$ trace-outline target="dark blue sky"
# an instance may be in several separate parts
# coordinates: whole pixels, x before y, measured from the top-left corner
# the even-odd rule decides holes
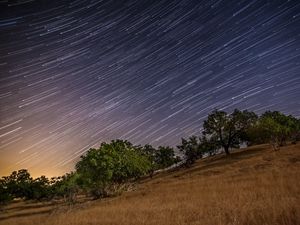
[[[72,168],[78,157],[91,147],[97,147],[100,142],[118,138],[127,139],[135,144],[169,145],[174,146],[180,142],[180,138],[200,134],[203,120],[214,109],[221,109],[230,112],[235,108],[246,109],[261,113],[267,110],[277,110],[300,117],[300,2],[296,0],[286,1],[275,0],[271,1],[259,0],[231,1],[227,0],[205,1],[176,0],[170,1],[87,1],[83,0],[71,1],[24,1],[2,1],[0,13],[0,150],[0,176],[19,168],[27,168],[37,175],[43,174],[52,175],[62,173]]]

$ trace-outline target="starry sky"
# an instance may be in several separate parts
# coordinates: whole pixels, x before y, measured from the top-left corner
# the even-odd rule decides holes
[[[135,144],[169,145],[174,146],[180,143],[180,138],[200,134],[203,121],[214,108],[230,112],[235,108],[251,110],[259,114],[267,110],[277,110],[300,117],[300,0],[241,0],[237,1],[225,0],[134,0],[130,1],[110,0],[78,0],[74,1],[62,0],[58,1],[44,0],[0,0],[0,175],[6,175],[15,169],[26,168],[35,176],[44,174],[48,176],[59,175],[71,170],[80,156],[91,147],[97,147],[103,141],[119,138],[128,140]]]

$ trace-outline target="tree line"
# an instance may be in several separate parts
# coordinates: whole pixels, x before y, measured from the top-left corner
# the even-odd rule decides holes
[[[0,204],[5,204],[16,198],[21,198],[27,200],[36,200],[40,201],[44,200],[63,199],[70,203],[75,202],[77,194],[85,194],[97,198],[112,196],[120,193],[127,188],[130,183],[146,175],[152,176],[156,170],[167,168],[181,160],[178,156],[175,156],[174,148],[161,146],[155,148],[150,145],[140,146],[142,145],[135,146],[127,140],[114,140],[109,143],[102,142],[98,149],[93,148],[89,149],[85,154],[81,156],[75,167],[75,171],[58,177],[53,177],[50,179],[44,176],[33,179],[28,171],[24,169],[12,172],[10,176],[3,176],[0,180]]]
[[[196,160],[201,158],[205,155],[210,156],[222,151],[228,156],[232,149],[238,148],[242,145],[250,146],[259,144],[268,143],[276,150],[289,143],[295,143],[300,140],[300,119],[282,113],[277,111],[268,111],[259,116],[253,112],[245,110],[243,111],[236,109],[230,114],[224,111],[215,110],[209,114],[203,125],[203,131],[201,135],[181,139],[181,144],[177,146],[179,154],[176,155],[174,148],[167,146],[159,146],[157,149],[150,145],[134,145],[126,140],[114,140],[109,143],[102,142],[99,148],[91,148],[85,154],[81,156],[75,167],[75,171],[71,172],[59,177],[54,177],[50,179],[44,176],[33,179],[30,174],[26,169],[12,172],[10,176],[5,176],[0,179],[0,204],[5,204],[16,198],[21,198],[27,200],[49,200],[58,198],[70,202],[75,202],[77,194],[83,194],[98,198],[111,196],[119,194],[128,187],[128,185],[142,177],[147,176],[152,177],[155,171],[167,168],[175,164],[180,162],[186,166],[192,165]]]

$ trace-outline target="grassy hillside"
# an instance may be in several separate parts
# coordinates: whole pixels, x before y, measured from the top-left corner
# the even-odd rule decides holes
[[[300,144],[283,147],[280,151],[274,152],[267,145],[257,146],[237,151],[228,157],[220,155],[200,160],[193,166],[187,169],[183,168],[159,174],[152,179],[146,179],[137,184],[134,191],[127,192],[118,197],[87,202],[71,207],[48,203],[28,203],[20,202],[9,204],[0,215],[0,224],[6,225],[53,224],[59,225],[116,224],[140,225],[144,224],[167,225],[185,224],[222,225],[230,224],[235,225],[241,224],[258,225],[267,224],[274,225],[278,224],[293,225],[300,224]]]

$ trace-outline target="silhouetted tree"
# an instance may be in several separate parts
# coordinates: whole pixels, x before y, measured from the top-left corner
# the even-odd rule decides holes
[[[169,167],[176,163],[180,161],[179,157],[176,157],[175,154],[174,149],[170,147],[166,146],[159,146],[157,150],[156,151],[155,158],[155,162],[157,165],[157,169],[161,169]]]
[[[41,200],[43,199],[47,199],[51,198],[50,183],[49,179],[47,177],[43,176],[37,178],[32,181],[30,187],[31,191],[31,195],[27,197],[31,199]]]
[[[185,164],[188,166],[194,163],[197,159],[202,158],[204,154],[208,153],[210,155],[214,154],[218,147],[213,139],[208,140],[205,136],[198,137],[194,136],[192,136],[187,139],[182,138],[182,144],[176,147],[184,154],[185,158]]]
[[[245,139],[247,129],[254,125],[257,120],[257,116],[254,112],[249,112],[246,110],[242,111],[235,109],[232,114],[228,114],[225,112],[216,110],[212,112],[204,122],[203,127],[204,129],[203,134],[207,136],[209,139],[214,140],[216,145],[218,145],[223,148],[226,154],[230,154],[229,149],[233,147],[239,147],[240,143]]]
[[[4,181],[5,180],[8,191],[10,192],[14,199],[15,198],[22,198],[31,199],[32,193],[31,187],[32,181],[33,180],[29,173],[26,169],[20,169],[22,170],[14,171],[11,174],[11,175],[7,177],[3,177]]]
[[[4,205],[8,203],[12,200],[13,200],[13,197],[9,189],[8,190],[7,180],[5,178],[1,178],[0,181],[0,206],[3,205]]]
[[[182,144],[177,146],[177,147],[180,151],[184,153],[186,165],[190,165],[194,163],[197,159],[202,158],[202,154],[203,154],[201,147],[201,143],[199,142],[199,138],[195,137],[197,136],[193,136],[186,139],[182,138],[181,143]]]

